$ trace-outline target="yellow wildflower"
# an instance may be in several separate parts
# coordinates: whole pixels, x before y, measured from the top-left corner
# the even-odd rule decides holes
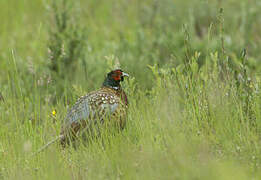
[[[57,115],[56,114],[56,110],[53,110],[52,113],[53,116]]]

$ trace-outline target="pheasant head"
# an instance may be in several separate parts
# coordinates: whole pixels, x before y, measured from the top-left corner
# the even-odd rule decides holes
[[[129,77],[129,75],[121,70],[122,69],[118,69],[114,70],[108,73],[106,78],[105,79],[103,83],[103,87],[108,87],[112,88],[116,90],[120,90],[121,89],[120,82],[123,81],[124,81],[124,77]]]

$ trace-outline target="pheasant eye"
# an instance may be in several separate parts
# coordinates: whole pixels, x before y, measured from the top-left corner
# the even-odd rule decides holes
[[[117,70],[114,72],[118,75],[122,75],[122,71],[121,70]]]

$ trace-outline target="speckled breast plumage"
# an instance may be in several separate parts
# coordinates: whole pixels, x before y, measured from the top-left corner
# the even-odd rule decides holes
[[[117,90],[109,87],[102,87],[100,90],[89,93],[86,95],[79,98],[75,104],[70,110],[67,115],[65,119],[64,125],[62,129],[62,134],[66,134],[70,132],[74,134],[77,134],[79,130],[94,124],[99,124],[99,123],[103,124],[105,120],[108,121],[112,121],[121,128],[125,127],[125,120],[127,105],[127,98],[125,93],[121,89]]]

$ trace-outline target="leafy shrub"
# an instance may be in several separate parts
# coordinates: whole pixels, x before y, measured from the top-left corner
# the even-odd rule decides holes
[[[49,67],[52,73],[52,76],[55,81],[56,91],[57,96],[61,96],[65,85],[65,81],[73,81],[75,72],[77,70],[76,66],[84,60],[85,55],[85,51],[87,40],[86,34],[85,30],[81,27],[79,22],[76,19],[72,10],[72,5],[73,3],[68,0],[60,0],[52,2],[52,18],[49,27],[48,57],[50,62]]]

